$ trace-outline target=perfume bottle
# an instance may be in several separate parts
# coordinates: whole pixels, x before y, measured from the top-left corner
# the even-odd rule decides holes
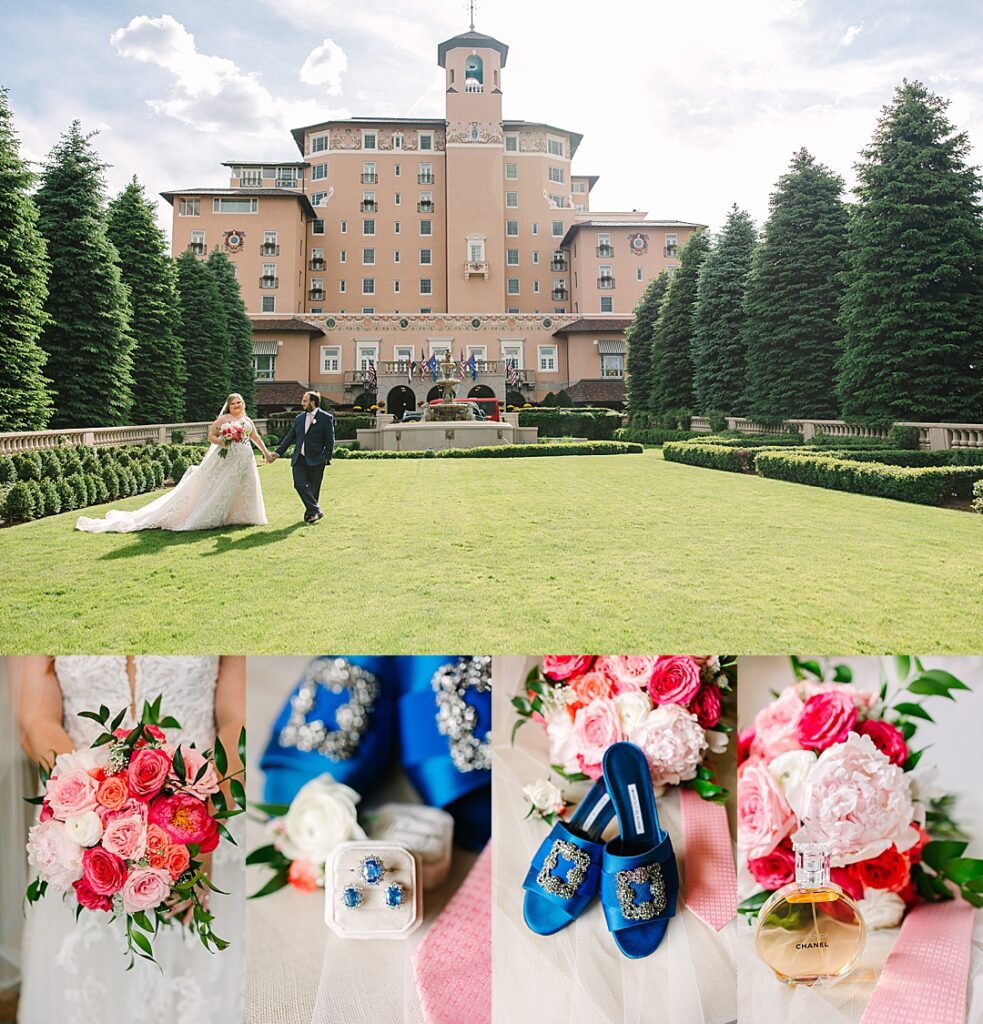
[[[849,973],[857,963],[865,944],[866,928],[856,902],[830,879],[830,856],[827,846],[815,843],[794,843],[796,880],[773,893],[760,910],[756,926],[755,939],[758,956],[772,968],[779,980],[790,985],[810,985],[833,981]]]

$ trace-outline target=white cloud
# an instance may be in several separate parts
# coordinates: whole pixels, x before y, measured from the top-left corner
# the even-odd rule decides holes
[[[839,45],[843,47],[849,47],[864,28],[862,23],[858,25],[850,25],[842,37],[839,41]]]
[[[339,95],[341,91],[341,79],[348,66],[348,58],[344,51],[331,38],[325,38],[322,44],[311,51],[305,60],[299,72],[301,81],[310,85],[327,84],[327,95]]]

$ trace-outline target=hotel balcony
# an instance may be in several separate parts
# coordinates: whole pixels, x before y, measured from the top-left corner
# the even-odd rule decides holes
[[[613,246],[601,244],[596,247],[596,256],[600,258],[611,258],[614,254]]]
[[[278,178],[276,181],[276,187],[292,189],[300,187],[300,181],[296,178]]]
[[[360,179],[362,184],[376,184],[378,181],[378,173],[361,173]]]
[[[668,245],[664,247],[664,258],[677,258],[678,254],[678,246],[674,245]]]
[[[311,258],[309,261],[309,269],[312,271],[324,271],[326,268],[326,260],[323,258]]]
[[[311,288],[308,293],[310,301],[324,301],[325,297],[325,291],[322,289],[317,289]]]
[[[418,174],[417,183],[423,185],[430,185],[434,184],[434,178],[432,174]]]
[[[464,265],[464,276],[466,280],[472,276],[481,276],[487,281],[489,277],[489,263],[486,261],[466,261]]]
[[[368,386],[370,374],[368,369],[363,370],[353,370],[345,371],[344,378],[344,386],[346,391],[364,390]]]
[[[602,276],[597,279],[597,287],[602,290],[610,290],[615,288],[615,280],[613,276]]]
[[[263,243],[261,247],[261,256],[278,256],[280,253],[280,248],[278,244],[274,243]]]
[[[566,288],[553,288],[551,294],[552,301],[567,301],[569,294]]]
[[[550,262],[550,270],[553,272],[566,272],[568,269],[568,264],[566,260],[555,259]]]
[[[278,279],[276,276],[268,275],[262,275],[259,280],[260,289],[274,289],[278,287]]]
[[[421,201],[417,203],[417,212],[421,213],[425,212],[428,213],[432,213],[434,209],[434,205],[433,201]]]
[[[205,255],[205,243],[191,242],[188,246],[188,250],[195,255]]]
[[[376,212],[378,208],[378,203],[374,200],[365,200],[360,203],[360,212]]]

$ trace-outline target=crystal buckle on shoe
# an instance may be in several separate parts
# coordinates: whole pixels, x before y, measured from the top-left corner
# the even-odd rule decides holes
[[[370,717],[380,693],[380,685],[376,676],[366,670],[341,658],[315,660],[307,668],[304,680],[291,700],[290,718],[279,734],[279,745],[307,752],[315,751],[334,761],[350,760],[355,754],[370,724]],[[338,707],[335,713],[336,728],[332,729],[322,720],[307,721],[307,716],[314,707],[317,691],[320,686],[325,686],[333,693],[350,692],[350,699]]]
[[[566,900],[571,899],[577,892],[584,881],[591,862],[590,853],[563,839],[556,839],[553,844],[537,876],[537,884],[551,894]],[[571,861],[573,866],[566,872],[565,879],[553,873],[557,867],[561,856],[566,860]]]
[[[433,676],[431,685],[435,694],[437,709],[436,721],[439,732],[448,737],[450,755],[455,768],[460,772],[487,770],[491,767],[490,747],[487,734],[483,740],[474,734],[479,721],[476,709],[465,701],[465,695],[469,688],[481,693],[491,691],[491,656],[460,657],[454,664],[442,666]]]
[[[616,875],[616,893],[623,916],[629,920],[650,920],[663,912],[667,905],[665,885],[660,863],[654,863],[627,870],[619,871]],[[640,903],[635,902],[635,886],[647,883],[650,885],[651,899]]]

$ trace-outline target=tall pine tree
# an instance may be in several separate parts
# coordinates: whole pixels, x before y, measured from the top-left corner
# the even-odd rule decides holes
[[[640,426],[646,426],[649,417],[652,386],[652,338],[662,301],[668,286],[669,276],[668,271],[662,271],[658,276],[650,281],[635,307],[632,322],[625,335],[627,351],[626,368],[627,407],[630,419]]]
[[[966,133],[957,133],[945,114],[949,102],[927,90],[923,83],[906,81],[896,90],[892,103],[883,110],[872,140],[857,166],[859,203],[850,219],[849,278],[841,315],[844,338],[837,385],[844,417],[849,420],[978,421],[983,413],[983,228],[980,205],[981,180],[976,168],[967,165],[969,142]]]
[[[691,353],[693,338],[693,314],[696,298],[699,273],[709,250],[709,240],[706,232],[701,230],[692,235],[679,252],[680,264],[670,277],[652,339],[651,379],[652,383],[650,410],[653,418],[657,419],[675,410],[691,409],[693,405],[693,371]]]
[[[744,329],[746,317],[744,302],[746,284],[756,240],[755,228],[749,214],[734,204],[724,225],[700,272],[694,316],[693,359],[695,401],[701,413],[717,410],[742,416],[747,412],[746,351]]]
[[[186,368],[185,415],[194,422],[215,420],[231,390],[230,364],[222,296],[214,276],[206,264],[186,250],[176,261],[181,314],[180,321],[180,335]]]
[[[230,389],[242,395],[248,410],[253,411],[255,407],[255,373],[253,361],[252,326],[243,301],[233,265],[225,253],[216,248],[208,256],[206,265],[213,276],[220,291],[229,363]]]
[[[106,235],[103,168],[77,120],[49,153],[36,198],[40,214],[39,225],[47,243],[51,269],[46,307],[48,318],[40,343],[49,356],[45,371],[53,383],[55,405],[52,426],[57,428],[128,424],[132,403],[132,336],[130,332],[130,307],[126,287],[122,282],[116,249]]]
[[[841,274],[847,227],[847,209],[842,200],[843,180],[817,161],[803,148],[793,158],[788,172],[781,177],[770,199],[770,211],[763,240],[755,251],[745,297],[748,399],[748,414],[759,422],[776,423],[790,417],[837,418],[840,409],[835,392],[835,366],[841,334],[837,321],[843,289]]]
[[[44,240],[37,228],[37,211],[29,192],[35,177],[20,156],[18,139],[14,131],[6,91],[0,88],[0,357],[0,431],[40,430],[45,428],[53,411],[43,370],[46,356],[38,342],[45,319],[44,306],[47,295],[48,265]]]
[[[133,423],[181,422],[184,415],[184,357],[178,333],[179,306],[176,271],[163,233],[155,222],[155,205],[147,200],[143,188],[135,177],[109,205],[106,231],[120,255],[122,277],[129,290],[132,310],[131,329],[135,343],[133,353]]]

